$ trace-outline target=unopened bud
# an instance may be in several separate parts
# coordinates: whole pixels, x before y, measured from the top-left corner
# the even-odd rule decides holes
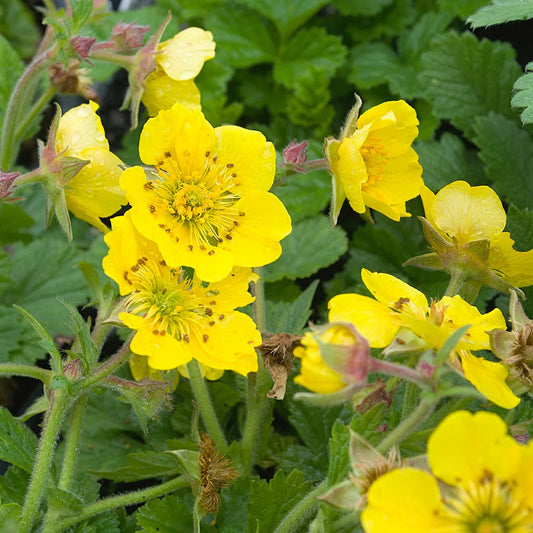
[[[19,172],[14,172],[4,171],[0,170],[0,198],[5,201],[11,202],[21,199],[19,198],[11,197],[11,193],[13,192],[14,184],[14,180],[19,176]]]
[[[133,22],[129,24],[123,23],[119,23],[114,26],[112,30],[111,40],[114,45],[114,51],[119,52],[126,52],[133,51],[143,46],[144,35],[150,30],[150,26],[145,26],[137,25]]]
[[[96,39],[94,38],[78,36],[74,36],[74,37],[70,39],[70,43],[75,53],[80,57],[84,59],[88,58],[91,50],[95,43],[96,43]]]
[[[305,172],[304,166],[307,160],[307,141],[303,141],[299,143],[295,140],[292,140],[289,144],[283,151],[283,161],[285,165],[296,171],[301,172]]]

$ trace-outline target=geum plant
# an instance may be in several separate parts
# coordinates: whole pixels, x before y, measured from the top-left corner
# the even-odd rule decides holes
[[[54,285],[56,305],[66,313],[72,337],[63,345],[47,329],[47,317],[14,298],[15,310],[2,303],[0,315],[8,333],[0,375],[32,378],[43,383],[43,394],[17,419],[5,407],[0,410],[0,459],[10,464],[0,482],[0,531],[23,533],[170,531],[271,532],[521,532],[533,531],[533,445],[529,444],[533,357],[533,324],[521,303],[533,281],[533,250],[517,247],[511,231],[504,231],[518,210],[485,183],[469,184],[465,176],[447,175],[444,186],[428,187],[417,149],[427,156],[436,145],[415,145],[420,125],[415,108],[403,99],[388,98],[360,114],[362,99],[357,95],[337,138],[320,133],[309,139],[310,153],[321,139],[324,157],[310,159],[307,140],[288,144],[278,162],[275,147],[260,130],[232,125],[212,126],[204,114],[195,80],[207,60],[216,65],[213,33],[192,25],[163,39],[173,26],[170,15],[153,28],[115,19],[105,40],[94,37],[108,10],[103,1],[71,0],[64,11],[45,1],[45,33],[35,55],[0,102],[2,129],[0,145],[2,216],[17,215],[16,201],[30,211],[43,207],[50,237],[40,245],[43,258],[7,246],[1,261],[24,260],[46,269],[46,247],[62,246],[63,254],[79,267],[92,296],[69,302],[67,279]],[[326,284],[327,316],[317,299],[312,322],[308,322],[316,281],[303,290],[277,276],[273,262],[290,271],[298,260],[301,219],[294,220],[280,198],[304,193],[318,170],[331,175],[330,221],[323,247],[339,238],[337,224],[392,233],[417,211],[426,243],[404,266],[444,272],[449,278],[446,290],[419,290],[404,271],[384,272],[363,261],[373,257],[352,243],[350,261],[360,266]],[[124,105],[130,107],[130,125],[139,135],[125,134],[138,145],[138,160],[131,149],[115,155],[106,137],[89,74],[104,65],[127,69],[128,85]],[[38,140],[37,169],[17,164],[22,141],[35,134],[35,123],[56,94],[71,92],[89,100],[64,111],[57,104],[45,142]],[[443,113],[435,98],[435,117],[449,119],[486,153],[485,118],[478,119],[474,138],[469,125]],[[470,21],[474,25],[501,23],[500,7],[510,3],[503,0],[482,8]],[[283,42],[325,3],[319,3],[284,26],[275,18]],[[0,297],[17,278],[15,261],[12,273],[0,263]],[[37,345],[37,360],[45,350],[49,359],[30,365],[24,336]],[[222,62],[206,79],[216,85],[232,69]],[[454,17],[443,12],[419,22],[432,28]],[[23,421],[44,413],[38,439]],[[528,98],[518,91],[524,123],[531,122]],[[15,65],[18,53],[3,39],[1,48]],[[332,4],[348,20],[354,13],[341,1]],[[527,72],[516,84],[519,91],[532,90]],[[527,18],[533,9],[526,1],[524,10],[504,17]],[[15,325],[17,312],[27,320],[33,332]],[[304,260],[311,262],[322,250],[307,247]],[[274,75],[286,80],[288,70],[274,66]],[[410,249],[411,225],[402,244]],[[209,20],[220,30],[216,10]],[[526,208],[519,220],[533,220]],[[13,244],[6,229],[2,243]]]

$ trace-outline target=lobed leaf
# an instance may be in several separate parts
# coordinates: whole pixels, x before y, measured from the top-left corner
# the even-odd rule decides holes
[[[521,113],[521,119],[524,124],[528,124],[533,123],[533,62],[531,62],[526,65],[526,73],[517,79],[514,85],[513,89],[515,93],[511,101],[512,106],[525,108]]]
[[[23,423],[15,419],[6,408],[0,406],[0,459],[10,463],[20,468],[29,473],[32,472],[37,446],[37,438],[33,432]]]
[[[484,27],[508,22],[512,21],[525,20],[533,18],[533,0],[492,0],[492,3],[481,8],[469,17],[466,21],[474,28]]]

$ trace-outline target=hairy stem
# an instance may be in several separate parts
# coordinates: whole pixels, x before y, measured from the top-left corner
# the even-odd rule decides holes
[[[214,408],[204,379],[202,375],[199,363],[194,359],[186,365],[189,373],[189,380],[195,398],[199,406],[202,419],[210,436],[212,437],[216,444],[218,449],[221,453],[225,453],[228,447],[226,439]]]
[[[18,376],[35,378],[41,381],[48,386],[54,374],[52,371],[30,365],[10,363],[0,363],[0,376]]]

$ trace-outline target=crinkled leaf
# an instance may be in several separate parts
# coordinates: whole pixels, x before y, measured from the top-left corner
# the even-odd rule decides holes
[[[7,362],[12,361],[10,355],[17,350],[22,342],[24,342],[23,335],[25,324],[20,315],[11,307],[0,305],[0,362]]]
[[[175,458],[171,454],[149,451],[139,453],[129,454],[125,457],[128,465],[115,470],[108,471],[100,470],[93,472],[103,478],[115,481],[131,482],[140,480],[174,475],[180,471],[179,465]]]
[[[247,509],[243,502],[248,502],[250,494],[250,486],[251,482],[250,478],[244,478],[240,477],[229,487],[223,488],[221,492],[221,505],[216,516],[216,523],[218,527],[218,531],[230,533],[245,532],[248,515]]]
[[[350,438],[349,437],[349,433],[345,425],[338,419],[333,426],[332,431],[332,435],[329,441],[329,453],[330,459],[328,471],[328,485],[331,486],[341,481],[346,475],[349,469],[349,459],[348,446]]]
[[[301,470],[306,480],[315,481],[323,479],[327,473],[327,458],[323,455],[316,455],[308,448],[302,445],[292,444],[287,447],[287,449],[279,453],[275,454],[274,458],[282,471],[288,474],[296,469]]]
[[[34,220],[18,205],[6,203],[0,203],[0,226],[2,230],[0,234],[0,246],[4,246],[18,241],[27,242],[32,241],[32,235],[25,231],[34,224]]]
[[[221,423],[223,423],[235,415],[234,407],[240,402],[246,400],[239,391],[227,384],[219,381],[214,381],[212,382],[208,382],[208,388],[216,412]]]
[[[247,531],[251,533],[259,533],[274,532],[276,527],[284,517],[312,488],[312,483],[303,480],[302,472],[295,470],[287,476],[279,470],[268,483],[264,480],[253,480],[251,486]]]
[[[487,5],[487,0],[463,0],[459,1],[455,0],[438,0],[438,5],[441,10],[450,12],[459,16],[464,19],[470,15],[483,6]]]
[[[37,438],[33,432],[23,423],[15,419],[6,408],[0,406],[0,459],[12,464],[30,473],[32,472],[37,446]]]
[[[282,37],[286,38],[301,26],[321,8],[329,2],[326,0],[307,0],[303,2],[300,0],[277,0],[273,2],[269,0],[243,0],[242,2],[260,13],[265,17],[271,20],[278,30]]]
[[[331,178],[326,171],[315,171],[304,174],[296,174],[288,177],[286,183],[282,185],[277,185],[271,190],[281,200],[291,216],[292,223],[294,223],[305,218],[322,212],[327,206],[331,196]]]
[[[391,73],[402,67],[401,61],[392,48],[383,42],[372,42],[358,45],[353,48],[350,53],[348,80],[361,88],[370,88],[389,82]]]
[[[13,533],[18,530],[19,519],[21,514],[22,509],[21,506],[15,503],[9,503],[5,504],[0,504],[0,531],[8,533]]]
[[[533,18],[533,0],[492,0],[492,3],[481,8],[466,20],[474,28],[485,27],[497,24],[501,24],[512,21],[525,20]]]
[[[378,403],[362,414],[360,413],[356,413],[350,422],[350,428],[359,435],[373,445],[377,444],[382,439],[383,433],[377,429],[383,425],[385,415],[387,410],[387,405],[383,402]]]
[[[511,236],[515,241],[515,249],[519,251],[528,251],[533,249],[533,211],[529,209],[519,209],[512,204],[507,211],[507,222],[505,230],[511,232]]]
[[[50,508],[54,508],[60,512],[64,516],[71,516],[78,513],[83,510],[84,504],[76,495],[68,491],[56,488],[49,488],[45,493],[45,498],[47,503]]]
[[[487,116],[479,117],[475,123],[475,134],[474,141],[481,150],[480,157],[485,162],[487,174],[494,182],[494,188],[498,194],[503,195],[504,199],[520,208],[529,208],[533,192],[533,144],[529,135],[514,121],[502,116],[491,113]]]
[[[282,241],[283,254],[275,263],[264,267],[264,277],[266,281],[275,281],[285,277],[292,279],[308,277],[320,269],[332,264],[346,251],[348,243],[345,232],[339,227],[332,229],[326,216],[321,215],[296,222],[293,227],[292,233]]]
[[[72,13],[73,33],[76,34],[83,26],[91,14],[93,7],[93,0],[70,0],[70,5],[72,9]]]
[[[294,334],[300,333],[306,325],[312,311],[311,304],[319,281],[315,280],[297,298],[290,302],[280,301],[273,301],[267,300],[267,331],[271,333],[279,333],[284,332]]]
[[[356,1],[350,0],[334,0],[330,3],[338,8],[341,13],[347,15],[355,15],[353,16],[361,15],[370,17],[376,15],[386,7],[391,5],[394,0],[360,0]]]
[[[71,529],[69,529],[69,533],[121,533],[119,517],[117,515],[117,511],[111,511],[106,513],[100,514],[88,520],[78,524]]]
[[[206,28],[212,32],[217,46],[217,58],[235,67],[248,67],[260,63],[274,61],[276,54],[276,48],[269,31],[259,16],[252,10],[243,6],[233,5],[230,10],[225,6],[212,10],[206,18]]]
[[[422,55],[423,70],[419,76],[426,87],[425,96],[434,105],[434,114],[442,119],[449,119],[458,128],[465,131],[466,135],[471,135],[474,119],[479,116],[485,116],[492,110],[512,117],[510,98],[513,83],[520,74],[520,67],[514,58],[515,54],[514,49],[507,43],[489,41],[485,39],[479,42],[471,32],[459,35],[454,32],[449,32],[433,39],[430,50]]]
[[[339,36],[329,34],[322,28],[306,28],[301,30],[291,38],[284,48],[281,56],[276,61],[274,67],[274,78],[288,88],[294,87],[297,78],[304,77],[311,64],[313,67],[323,69],[328,77],[332,77],[335,72],[344,62],[347,52]]]
[[[533,62],[531,62],[526,65],[526,73],[517,79],[514,85],[513,89],[515,93],[511,101],[512,106],[516,107],[525,108],[521,113],[521,119],[524,124],[528,124],[533,123]]]

